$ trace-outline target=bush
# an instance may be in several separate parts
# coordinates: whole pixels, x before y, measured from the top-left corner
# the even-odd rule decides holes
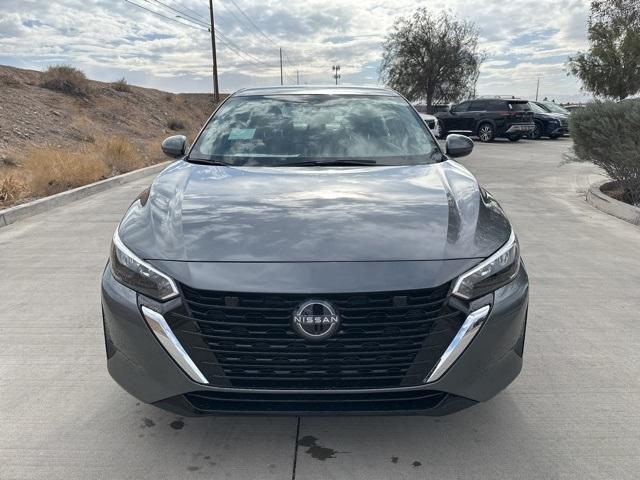
[[[15,202],[21,198],[26,191],[26,185],[23,179],[19,175],[12,173],[13,174],[6,175],[0,174],[0,205],[7,205]]]
[[[116,136],[107,139],[99,144],[101,157],[106,166],[110,169],[113,174],[118,174],[128,172],[144,166],[146,162],[142,155],[138,153],[137,149],[124,137]]]
[[[24,197],[40,197],[54,194],[101,180],[110,176],[131,171],[164,159],[156,154],[139,152],[137,148],[124,137],[116,136],[97,140],[95,144],[79,149],[73,149],[46,147],[28,150],[18,166],[0,168],[0,205],[9,205]]]
[[[0,74],[0,85],[17,88],[21,85],[20,81],[14,77],[6,74]]]
[[[58,148],[47,147],[30,150],[23,164],[28,174],[28,188],[31,196],[43,196],[50,195],[91,183],[104,178],[109,174],[109,169],[100,156],[94,151],[87,150],[83,151],[70,150]]]
[[[640,100],[628,100],[619,103],[609,102],[595,102],[582,109],[572,113],[570,119],[570,131],[574,141],[573,154],[568,160],[575,161],[590,162],[602,168],[624,193],[622,200],[640,207]]]
[[[79,96],[86,96],[89,92],[89,83],[84,73],[79,70],[67,65],[59,65],[55,66],[50,66],[42,75],[40,86],[48,89]]]
[[[176,118],[172,118],[167,121],[167,127],[171,130],[184,130],[186,127],[185,121],[181,119]]]
[[[128,83],[124,77],[112,83],[111,84],[111,88],[117,91],[122,92],[126,92],[128,93],[132,91]]]

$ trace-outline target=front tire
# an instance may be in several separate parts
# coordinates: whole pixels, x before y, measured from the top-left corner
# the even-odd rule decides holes
[[[495,131],[493,126],[489,123],[482,123],[478,128],[478,136],[481,142],[485,143],[493,141],[495,137]]]
[[[535,122],[535,129],[529,134],[529,138],[533,140],[537,140],[541,138],[542,136],[542,126],[539,122]]]

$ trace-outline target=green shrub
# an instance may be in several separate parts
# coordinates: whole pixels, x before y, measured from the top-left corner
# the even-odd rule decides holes
[[[42,75],[40,86],[49,89],[73,95],[84,96],[88,95],[89,91],[89,83],[84,73],[77,69],[67,65],[58,65],[56,66],[50,66]]]
[[[570,128],[572,137],[574,141],[572,161],[590,162],[602,168],[605,172],[624,192],[623,199],[629,203],[640,206],[640,100],[627,100],[619,103],[609,102],[595,102],[572,113],[570,119]]]
[[[128,93],[132,91],[128,83],[124,77],[112,83],[111,84],[111,88],[112,88],[117,91],[122,92],[126,92]]]
[[[167,127],[171,130],[184,130],[186,127],[186,123],[184,120],[177,118],[172,118],[167,121]]]

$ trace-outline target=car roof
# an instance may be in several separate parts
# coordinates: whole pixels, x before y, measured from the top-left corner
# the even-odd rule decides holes
[[[363,95],[386,96],[401,96],[396,92],[388,88],[378,87],[356,86],[330,86],[324,85],[312,86],[307,85],[303,86],[275,86],[267,87],[247,88],[239,90],[232,95],[244,97],[253,96],[293,95]]]
[[[520,98],[514,98],[510,97],[506,98],[502,97],[481,97],[469,100],[470,101],[495,101],[516,102],[528,102],[528,100]]]

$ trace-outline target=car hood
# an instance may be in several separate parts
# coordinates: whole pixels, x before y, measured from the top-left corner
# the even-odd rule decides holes
[[[148,191],[132,204],[121,223],[119,233],[124,243],[143,259],[203,262],[354,262],[463,259],[488,257],[508,240],[511,227],[499,206],[464,167],[452,161],[429,165],[374,167],[234,167],[198,165],[180,161],[171,165],[157,177]]]
[[[553,112],[543,113],[534,112],[534,116],[537,118],[555,119],[559,121],[569,118],[565,115],[558,113]]]

